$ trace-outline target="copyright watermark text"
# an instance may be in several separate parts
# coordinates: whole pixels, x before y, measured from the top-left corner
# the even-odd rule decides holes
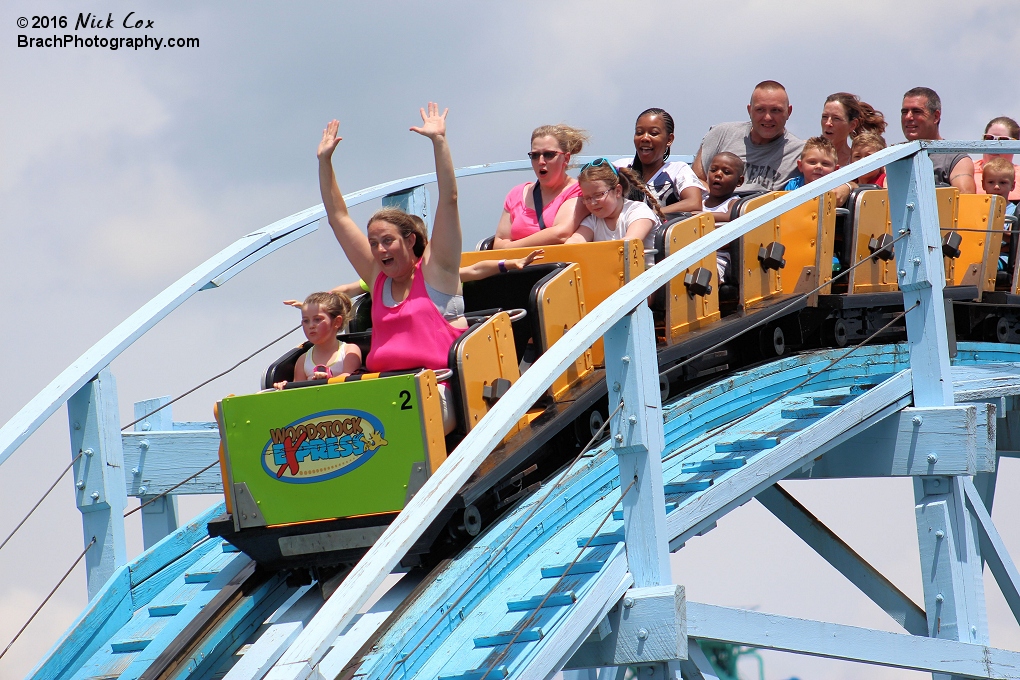
[[[163,47],[172,48],[200,48],[200,40],[196,37],[170,37],[149,35],[148,31],[156,29],[155,19],[131,11],[124,15],[80,13],[76,16],[58,15],[19,17],[16,23],[19,28],[49,32],[49,35],[34,35],[23,33],[17,34],[17,47],[22,48],[98,48],[114,50],[123,49],[151,49],[157,51]],[[69,28],[70,33],[58,34],[52,31]]]

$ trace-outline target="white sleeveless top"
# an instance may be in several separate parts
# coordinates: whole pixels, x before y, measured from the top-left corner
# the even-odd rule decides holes
[[[327,365],[327,371],[330,377],[343,374],[343,363],[346,356],[346,347],[347,343],[341,342],[335,355],[335,360]],[[312,357],[314,345],[304,354],[304,367],[306,378],[311,380],[316,364]]]

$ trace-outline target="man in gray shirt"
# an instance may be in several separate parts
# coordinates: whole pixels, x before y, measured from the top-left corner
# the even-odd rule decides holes
[[[904,94],[901,110],[901,125],[904,136],[908,141],[921,140],[942,140],[939,130],[941,115],[941,99],[934,90],[924,87],[915,87]],[[935,181],[940,184],[949,184],[958,188],[961,193],[976,193],[973,161],[967,154],[930,153],[929,155],[934,167]]]
[[[712,127],[704,138],[693,164],[694,173],[704,181],[707,177],[707,171],[715,155],[722,152],[732,152],[745,162],[745,182],[738,190],[754,189],[779,190],[792,178],[798,174],[797,163],[805,143],[786,130],[786,123],[792,111],[786,89],[778,81],[762,81],[754,88],[748,108],[749,121],[724,123]]]

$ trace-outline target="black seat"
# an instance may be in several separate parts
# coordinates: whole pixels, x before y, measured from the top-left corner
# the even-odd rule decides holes
[[[543,282],[547,277],[554,276],[568,266],[566,263],[539,263],[530,265],[523,270],[506,272],[480,280],[465,282],[463,288],[466,316],[484,310],[494,310],[526,309],[528,313],[526,317],[513,323],[514,340],[519,363],[523,357],[529,341],[536,337],[537,309],[533,307],[532,292],[536,285]]]
[[[349,333],[360,333],[370,330],[372,325],[371,312],[371,293],[365,293],[354,298],[352,302],[352,308],[347,328]]]
[[[494,239],[495,237],[494,235],[485,238],[478,242],[476,246],[476,251],[488,251],[493,250]]]

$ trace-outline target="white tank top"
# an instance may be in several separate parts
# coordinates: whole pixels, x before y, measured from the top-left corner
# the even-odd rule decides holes
[[[346,354],[346,343],[341,342],[335,355],[335,360],[327,365],[328,373],[332,377],[343,373],[343,364]],[[311,380],[316,364],[312,357],[314,345],[304,355],[304,367],[306,378]]]

